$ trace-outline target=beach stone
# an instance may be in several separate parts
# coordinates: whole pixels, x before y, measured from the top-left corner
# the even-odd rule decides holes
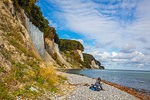
[[[33,91],[34,91],[38,92],[39,91],[35,88],[31,86],[30,90]]]
[[[65,95],[65,100],[139,100],[139,99],[123,91],[119,90],[119,89],[112,86],[108,85],[104,83],[102,83],[102,88],[103,86],[104,91],[94,91],[90,89],[89,90],[89,86],[77,85],[73,91],[71,88],[68,95]],[[76,84],[87,83],[90,85],[90,84],[94,84],[96,80],[88,77],[77,75],[73,74],[63,73],[64,76],[68,78],[68,83],[72,84]],[[60,99],[58,98],[58,100],[62,100]]]

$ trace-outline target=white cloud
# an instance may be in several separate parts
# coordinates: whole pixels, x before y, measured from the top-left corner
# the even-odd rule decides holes
[[[112,57],[114,57],[118,55],[116,52],[112,52]]]
[[[117,62],[129,61],[127,60],[129,59],[112,59],[112,61]]]
[[[137,68],[139,66],[146,66],[148,69],[150,65],[150,55],[148,55],[138,51],[128,52],[130,53],[118,52],[113,52],[115,51],[109,52],[106,51],[100,52],[101,50],[98,48],[90,47],[88,48],[92,48],[93,49],[89,49],[85,52],[87,52],[95,56],[96,58],[97,59],[102,62],[102,66],[103,65],[107,68],[123,68],[124,70],[124,66],[126,68],[132,67],[130,68]]]
[[[111,56],[108,52],[105,51],[101,54],[99,54],[97,55],[101,57],[101,59],[106,60],[110,58]]]
[[[121,52],[128,53],[133,51],[135,47],[133,43],[129,43],[131,44],[126,44],[122,46]]]
[[[136,63],[140,63],[139,65],[141,64],[148,65],[150,61],[149,56],[142,53],[143,52],[145,52],[146,48],[150,43],[150,10],[150,0],[124,0],[120,1],[119,0],[117,4],[112,4],[112,3],[117,1],[118,0],[113,0],[113,1],[106,5],[107,4],[93,2],[92,0],[59,0],[46,0],[57,7],[58,7],[59,11],[55,12],[54,11],[55,16],[64,26],[64,28],[83,35],[88,39],[92,39],[96,40],[97,44],[103,44],[103,46],[98,46],[101,48],[96,48],[93,46],[88,47],[88,45],[84,45],[87,46],[85,51],[93,54],[98,58],[101,60],[110,62],[113,61],[120,63],[120,62],[131,63],[131,64]],[[115,48],[121,52],[114,52],[109,50],[113,48],[114,49]],[[100,2],[99,0],[96,2]]]
[[[109,41],[113,41],[114,43],[112,44],[121,48],[121,46],[126,44],[132,42],[134,37],[135,37],[141,34],[142,33],[143,35],[149,33],[150,29],[150,28],[148,28],[150,24],[148,20],[147,22],[148,19],[145,19],[145,16],[141,18],[143,19],[138,19],[133,23],[129,24],[123,21],[118,19],[118,17],[104,15],[99,11],[106,12],[109,14],[111,14],[111,12],[117,12],[122,18],[131,16],[129,15],[135,13],[136,17],[141,16],[137,12],[143,9],[144,12],[145,8],[139,8],[144,4],[148,2],[145,0],[143,4],[142,5],[140,1],[139,3],[123,0],[123,2],[121,2],[115,5],[110,5],[99,4],[95,3],[90,0],[87,0],[89,1],[83,3],[81,0],[75,0],[77,1],[71,0],[61,0],[63,1],[56,0],[52,1],[54,2],[61,8],[62,12],[56,14],[58,15],[62,15],[61,17],[62,19],[65,23],[65,27],[77,33],[83,34],[84,35],[91,39],[96,39],[96,41],[104,44],[108,42]],[[135,7],[138,11],[133,12],[132,9],[134,9]],[[119,24],[121,24],[126,27],[123,27]],[[105,10],[101,10],[102,7]],[[106,10],[108,9],[114,9],[112,10]],[[134,41],[137,42],[135,39]]]

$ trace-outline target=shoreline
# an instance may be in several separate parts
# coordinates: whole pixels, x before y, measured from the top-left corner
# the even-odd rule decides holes
[[[89,90],[89,85],[91,84],[95,83],[96,80],[93,78],[88,77],[80,75],[72,74],[58,71],[58,75],[61,75],[68,78],[67,83],[70,87],[74,87],[73,91],[72,89],[66,89],[70,92],[66,93],[69,95],[64,95],[65,100],[140,100],[140,99],[130,94],[115,87],[107,84],[103,82],[101,82],[102,84],[102,86],[104,90],[98,91],[94,91],[90,89]],[[88,84],[88,85],[84,85],[87,84]]]
[[[139,91],[135,89],[131,88],[116,84],[117,83],[112,83],[107,81],[103,81],[103,79],[101,82],[110,86],[114,86],[113,87],[118,89],[129,94],[142,100],[150,100],[150,96],[148,94],[144,93],[141,91]],[[81,74],[74,74],[72,75],[82,76],[92,79],[96,80],[95,79],[95,78],[85,76]],[[70,75],[72,74],[70,73],[68,73],[60,71],[58,72],[64,73]],[[64,70],[65,70],[65,69],[64,68]]]
[[[102,82],[109,85],[114,87],[120,89],[120,90],[132,95],[142,100],[150,100],[150,95],[147,94],[137,90],[138,89],[131,88],[121,85],[114,83],[102,80],[100,81]],[[86,77],[94,79],[97,79],[95,78],[91,78],[93,77],[84,76]],[[82,74],[83,75],[77,74],[76,74],[74,75],[85,76]],[[70,73],[69,72],[69,74],[70,74]]]
[[[102,79],[102,82],[109,85],[119,89],[123,91],[136,97],[142,100],[150,100],[150,96],[147,94],[137,90],[133,88],[131,88],[124,86],[113,83],[107,81],[103,81]]]
[[[140,99],[145,100],[150,100],[150,95],[147,94],[136,89],[128,87],[114,83],[107,81],[101,80],[101,82],[102,82],[109,85],[119,89],[122,91],[127,92],[127,93],[132,95]],[[84,76],[89,78],[96,79],[96,78],[89,77],[82,74],[76,74],[74,75]],[[70,74],[70,73],[69,72],[69,74]]]

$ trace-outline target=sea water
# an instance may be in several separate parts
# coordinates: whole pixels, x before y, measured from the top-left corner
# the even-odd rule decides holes
[[[84,76],[93,77],[91,78],[96,78],[101,77],[101,79],[107,81],[121,85],[131,88],[133,88],[139,90],[143,90],[143,88],[145,92],[150,95],[150,71],[128,70],[108,70],[92,69],[85,69],[81,70],[67,70],[67,73],[79,74],[83,74]]]

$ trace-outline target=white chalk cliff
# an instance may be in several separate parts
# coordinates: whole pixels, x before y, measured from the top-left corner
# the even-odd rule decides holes
[[[92,59],[91,64],[91,68],[95,68],[99,69],[99,65],[96,64],[94,59],[93,61]]]
[[[81,50],[77,50],[78,53],[82,61],[84,61],[83,54]]]
[[[25,17],[26,19],[28,32],[32,41],[36,48],[36,49],[40,55],[43,59],[44,60],[48,63],[46,64],[52,65],[56,65],[56,62],[54,60],[48,53],[45,49],[45,48],[44,44],[45,46],[44,42],[44,33],[39,30],[36,26],[32,24],[32,21],[31,23],[29,19],[25,14]]]
[[[29,19],[25,14],[25,16],[27,23],[27,28],[32,41],[34,44],[37,50],[41,56],[43,56],[45,51],[44,46],[44,33],[39,30],[36,26],[32,24],[32,21],[31,23]]]
[[[47,52],[52,56],[54,56],[54,55],[57,56],[57,59],[60,63],[61,61],[61,65],[62,63],[65,67],[70,68],[71,68],[71,64],[70,64],[65,60],[61,54],[59,49],[58,44],[54,43],[54,40],[53,40],[46,38],[45,39],[45,47]],[[56,54],[57,55],[55,55],[55,54]]]

